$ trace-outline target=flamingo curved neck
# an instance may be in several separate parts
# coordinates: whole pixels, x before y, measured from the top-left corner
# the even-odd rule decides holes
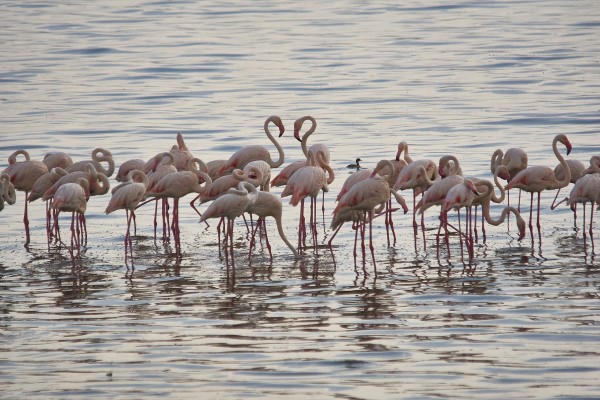
[[[303,117],[300,121],[301,121],[300,127],[307,120],[311,121],[311,126],[308,131],[303,134],[301,140],[301,147],[304,155],[308,158],[308,146],[307,144],[309,136],[313,134],[315,132],[317,125],[316,120],[311,116],[305,116],[307,117]]]
[[[565,187],[570,184],[571,176],[571,172],[567,162],[558,150],[557,143],[558,145],[559,137],[561,135],[557,135],[554,139],[552,145],[554,153],[560,163],[563,167],[564,171],[564,175],[562,179],[557,181],[556,186],[552,189],[559,189]]]
[[[13,164],[17,163],[17,158],[19,155],[23,155],[25,159],[25,161],[30,161],[30,157],[29,153],[25,150],[21,150],[23,149],[19,150],[18,150],[12,153],[8,160],[10,166],[11,165],[15,165]]]
[[[264,124],[264,130],[269,140],[273,143],[276,148],[278,152],[278,157],[277,161],[270,160],[269,164],[272,168],[276,168],[282,165],[285,161],[285,157],[283,149],[281,146],[271,133],[269,128],[269,124],[274,121],[274,117],[268,117]]]

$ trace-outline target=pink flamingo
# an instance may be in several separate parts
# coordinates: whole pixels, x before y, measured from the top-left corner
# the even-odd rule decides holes
[[[473,202],[473,205],[478,204],[482,206],[482,216],[487,223],[494,226],[498,226],[503,222],[509,213],[513,213],[516,219],[519,232],[518,240],[521,241],[524,237],[526,233],[526,224],[520,213],[516,208],[508,206],[504,208],[498,219],[492,219],[490,212],[490,205],[492,201],[496,203],[501,203],[505,196],[505,192],[498,180],[498,176],[501,176],[504,180],[508,176],[508,172],[505,166],[501,165],[496,168],[494,176],[495,185],[500,188],[500,197],[497,197],[494,191],[494,186],[490,181],[481,179],[474,183],[478,191],[483,185],[483,192],[478,192],[480,193]],[[483,231],[484,237],[485,240],[485,231]]]
[[[68,167],[73,164],[72,158],[66,153],[58,151],[59,152],[53,152],[47,153],[42,161],[47,167],[49,171],[53,168],[58,167],[63,169]]]
[[[357,183],[370,177],[373,171],[379,175],[387,177],[388,185],[393,186],[395,173],[394,162],[390,160],[380,160],[374,169],[363,169],[355,172],[347,178],[336,198],[336,202],[339,202],[342,197]],[[396,239],[395,231],[393,227],[392,214],[392,204],[391,197],[389,198],[385,208],[385,221],[388,246],[390,243],[390,239],[389,232],[392,231],[395,245]],[[353,220],[357,219],[352,216],[347,216],[348,220]],[[400,162],[406,164],[402,159]],[[341,216],[342,220],[347,220],[342,217]]]
[[[256,170],[260,171],[261,179],[257,183],[256,187],[259,187],[261,191],[269,192],[270,190],[271,168],[267,162],[263,160],[255,160],[250,162],[243,167],[243,172],[250,177],[257,176]]]
[[[463,175],[462,169],[460,166],[459,160],[455,156],[451,155],[446,155],[441,157],[438,163],[438,172],[441,178],[445,178],[449,176],[456,175]]]
[[[206,163],[207,167],[207,172],[210,177],[214,181],[221,176],[219,173],[220,169],[227,163],[227,160],[221,159],[216,159],[218,160],[213,160],[209,161]]]
[[[576,183],[578,179],[584,175],[584,170],[586,170],[585,164],[578,160],[567,159],[566,162],[569,168],[571,175],[570,183]],[[554,169],[554,173],[556,177],[560,182],[564,177],[564,169],[562,164],[558,164]],[[551,210],[553,210],[559,205],[556,202],[562,188],[559,188],[557,191],[551,206]],[[574,205],[574,226],[576,229],[576,220],[577,218],[576,205]]]
[[[148,181],[147,190],[151,192],[153,191],[158,182],[167,175],[177,172],[179,171],[175,165],[175,157],[172,152],[164,152],[159,154],[156,156],[161,156],[161,161],[155,169],[147,174]],[[169,206],[167,197],[160,197],[162,207],[161,209],[163,229],[163,235],[162,240],[164,241],[168,240],[170,227],[169,224],[169,216],[168,212]],[[149,199],[155,202],[155,208],[153,225],[154,227],[154,236],[156,240],[157,219],[158,203],[158,198]],[[188,165],[189,165],[189,161],[181,161]]]
[[[177,171],[185,171],[190,169],[190,165],[193,161],[194,157],[186,145],[182,134],[179,131],[176,137],[177,144],[172,146],[170,152],[173,156],[174,159],[173,164],[176,167]],[[207,171],[205,163],[203,165],[205,168],[205,173]]]
[[[89,196],[89,182],[84,178],[80,178],[74,183],[66,183],[57,190],[53,197],[52,207],[58,212],[57,215],[62,211],[72,212],[71,223],[71,247],[69,250],[74,264],[73,248],[77,248],[77,255],[79,256],[81,252],[82,235],[85,230],[85,213]],[[60,234],[58,236],[61,243]]]
[[[501,149],[497,149],[492,155],[491,160],[491,173],[493,173],[500,164],[506,166],[509,174],[509,178],[507,181],[509,182],[520,172],[528,167],[528,157],[526,152],[520,148],[510,148],[504,153]],[[521,196],[521,190],[519,190],[518,206],[518,210],[520,210]],[[507,192],[508,205],[510,206],[510,197]]]
[[[595,163],[592,157],[590,169],[584,171],[592,172],[585,174],[575,182],[575,184],[569,195],[568,203],[574,212],[576,203],[583,203],[584,212],[583,221],[583,235],[585,240],[586,236],[585,223],[585,206],[587,202],[591,203],[589,230],[589,234],[593,244],[593,221],[594,203],[600,203],[600,167]]]
[[[379,175],[376,170],[373,170],[368,178],[360,181],[353,185],[343,197],[339,201],[333,213],[332,229],[336,229],[334,236],[344,220],[357,220],[356,216],[351,213],[353,211],[362,211],[365,215],[362,219],[369,222],[369,244],[374,266],[375,264],[374,247],[372,241],[372,225],[373,213],[376,207],[384,208],[393,192],[406,213],[408,209],[402,197],[394,191],[390,189],[387,179],[389,177]],[[364,242],[362,243],[363,257],[365,256]],[[364,232],[360,235],[364,240]],[[329,243],[331,246],[331,239]]]
[[[448,225],[448,211],[455,209],[458,213],[459,228],[458,229],[461,241],[461,249],[462,247],[462,238],[464,237],[468,248],[470,260],[471,258],[472,260],[474,251],[473,244],[473,239],[469,232],[470,232],[470,226],[471,216],[470,207],[475,199],[479,194],[472,180],[466,179],[461,183],[454,186],[449,190],[442,205],[442,217],[445,224]],[[462,233],[460,222],[460,208],[464,208],[467,208],[465,234]]]
[[[230,191],[214,200],[203,213],[200,220],[202,222],[212,218],[227,218],[227,227],[225,235],[225,254],[226,264],[229,265],[228,260],[229,253],[231,256],[231,264],[234,269],[233,237],[233,225],[234,219],[246,212],[248,208],[256,199],[257,192],[255,186],[248,182],[240,182],[238,186],[238,190],[233,189]]]
[[[14,186],[10,181],[9,175],[3,172],[0,176],[0,211],[4,210],[4,204],[5,202],[10,205],[14,204],[16,200],[16,194]]]
[[[552,190],[564,187],[569,184],[571,177],[571,173],[567,163],[563,157],[559,152],[557,146],[558,141],[567,147],[567,155],[571,152],[572,146],[566,135],[560,134],[555,136],[552,143],[552,148],[555,155],[559,161],[563,166],[565,173],[562,180],[558,180],[554,173],[553,169],[546,166],[537,166],[529,167],[516,174],[505,187],[505,191],[514,188],[518,188],[531,193],[529,227],[533,241],[533,226],[532,222],[533,206],[533,194],[537,192],[537,226],[539,235],[541,241],[540,206],[540,199],[542,190]]]
[[[125,260],[126,266],[128,256],[127,249],[128,247],[133,260],[131,233],[131,221],[135,219],[135,210],[140,202],[145,196],[149,184],[149,180],[145,174],[140,170],[133,170],[128,173],[126,182],[118,186],[113,189],[111,198],[105,211],[107,215],[119,209],[125,209],[127,218],[127,228],[124,240],[125,246]]]
[[[326,145],[322,144],[314,144],[308,147],[308,138],[315,132],[317,125],[315,118],[311,116],[305,116],[297,119],[294,123],[294,137],[301,142],[301,146],[303,153],[306,158],[306,165],[310,165],[308,163],[309,153],[311,152],[315,154],[319,153],[323,156],[315,159],[319,166],[325,169],[330,163],[330,152]],[[311,126],[300,138],[300,132],[305,121],[311,121]],[[330,167],[326,184],[330,185],[334,181],[335,177],[333,171]],[[324,218],[325,207],[324,204],[324,199],[325,191],[323,191],[322,206],[322,213]]]
[[[504,201],[506,194],[504,188],[499,181],[499,177],[505,180],[509,179],[509,174],[506,166],[500,165],[496,167],[493,178],[494,184],[487,180],[478,178],[471,178],[476,187],[483,186],[493,188],[488,192],[477,196],[472,205],[475,207],[474,229],[475,233],[475,240],[478,241],[477,232],[477,206],[483,206],[483,202],[488,202],[500,203]],[[486,218],[482,213],[482,222],[481,220],[483,240],[485,244],[486,238],[485,226]],[[494,185],[499,189],[500,193],[499,198],[494,191]],[[521,228],[518,224],[519,230]]]
[[[9,166],[1,173],[6,173],[9,177],[10,181],[16,190],[23,191],[25,192],[25,201],[24,216],[23,220],[25,229],[26,238],[25,247],[28,247],[30,241],[30,237],[28,213],[28,205],[27,198],[34,185],[38,178],[48,172],[46,165],[40,161],[31,160],[28,152],[24,150],[17,150],[8,158]],[[24,156],[25,160],[18,162],[16,158],[20,155]]]
[[[313,236],[313,243],[315,250],[317,246],[316,235],[316,198],[321,190],[325,192],[329,190],[327,182],[326,170],[330,177],[333,173],[331,167],[324,161],[325,156],[322,152],[314,153],[309,151],[308,165],[300,169],[294,174],[290,178],[281,194],[282,198],[292,195],[290,205],[296,206],[301,201],[298,235],[298,247],[299,252],[305,244],[306,232],[304,213],[304,198],[310,197],[311,201],[310,224]]]
[[[275,187],[284,186],[286,185],[290,177],[297,171],[302,167],[306,166],[306,160],[298,160],[300,161],[295,161],[289,164],[281,170],[277,176],[271,181],[271,186]]]
[[[195,157],[189,165],[190,171],[180,171],[169,174],[165,176],[156,184],[152,190],[148,190],[146,194],[150,197],[171,197],[174,199],[171,229],[175,238],[176,253],[180,255],[180,242],[179,213],[178,206],[180,198],[193,192],[201,194],[205,191],[207,186],[212,182],[209,175],[194,166],[197,164],[201,167],[204,163]]]
[[[141,159],[131,159],[122,163],[119,168],[115,177],[116,182],[123,182],[127,180],[128,175],[130,171],[135,170],[143,170],[146,162]]]
[[[400,190],[413,189],[413,222],[414,234],[416,235],[417,228],[416,215],[416,197],[418,193],[423,193],[431,186],[433,182],[439,179],[437,164],[431,160],[427,159],[423,159],[410,162],[407,166],[403,168],[393,186],[393,190]],[[405,158],[406,154],[407,150],[405,150]]]
[[[114,173],[115,165],[111,152],[105,149],[101,148],[95,148],[91,154],[91,160],[85,160],[76,162],[69,166],[64,169],[68,172],[85,171],[86,165],[92,164],[97,171],[109,177]],[[108,164],[106,169],[102,166],[101,162],[105,162]]]
[[[243,168],[248,162],[256,160],[263,160],[267,162],[271,168],[276,168],[280,166],[284,163],[285,157],[282,147],[273,136],[269,129],[269,124],[272,123],[279,127],[279,137],[281,137],[285,131],[283,123],[280,117],[276,116],[269,116],[264,123],[264,130],[268,138],[275,146],[278,152],[278,159],[274,161],[266,147],[259,145],[246,146],[234,153],[221,168],[219,171],[219,175],[221,176],[237,168]]]
[[[46,191],[52,187],[58,180],[67,174],[67,171],[60,167],[54,167],[47,173],[39,177],[34,184],[27,199],[30,203],[42,197]],[[46,226],[48,243],[50,243],[53,235],[51,227],[51,223],[52,219],[51,214],[52,209],[51,204],[52,198],[45,200],[46,216]]]
[[[266,243],[271,261],[272,257],[271,247],[269,242],[265,224],[266,217],[271,217],[275,220],[278,232],[282,240],[291,250],[295,258],[299,256],[296,250],[286,237],[283,230],[282,221],[282,203],[281,199],[272,193],[261,191],[257,191],[255,200],[249,204],[245,212],[258,216],[257,224],[252,233],[250,244],[249,257],[252,253],[253,246],[254,247],[256,232],[259,231],[259,237],[264,230]],[[239,183],[237,190],[248,193],[249,186],[243,183]],[[230,189],[227,193],[232,193],[235,189]]]

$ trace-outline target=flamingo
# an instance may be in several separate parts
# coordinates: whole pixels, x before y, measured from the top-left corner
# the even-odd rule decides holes
[[[300,161],[295,161],[289,164],[281,170],[277,176],[271,181],[271,186],[276,187],[281,186],[285,186],[292,175],[302,167],[306,166],[306,160],[298,160]]]
[[[591,203],[589,230],[589,234],[593,244],[593,221],[594,203],[600,203],[600,166],[594,162],[594,157],[590,162],[591,165],[588,172],[578,179],[570,193],[568,200],[568,203],[574,212],[576,203],[583,203],[584,210],[583,235],[585,240],[586,235],[585,224],[585,206],[587,202]]]
[[[167,175],[179,171],[175,165],[175,157],[172,152],[164,152],[157,155],[161,157],[161,161],[155,169],[147,174],[148,183],[147,188],[148,191],[152,191],[158,182]],[[169,206],[167,197],[161,197],[161,202],[162,206],[161,210],[163,227],[163,235],[162,240],[166,241],[169,235],[168,232],[170,228],[169,225],[169,219],[168,210]],[[157,220],[158,198],[154,198],[155,206],[154,219],[153,223],[154,227],[154,236],[156,239]],[[186,165],[190,162],[185,161]]]
[[[206,163],[207,167],[207,172],[210,177],[214,181],[221,176],[219,173],[220,169],[226,164],[227,160],[223,159],[216,159],[218,160],[213,160],[209,161]]]
[[[526,224],[519,211],[515,207],[508,206],[503,209],[498,219],[492,219],[490,212],[490,205],[493,200],[494,192],[494,187],[491,182],[484,180],[475,183],[475,187],[484,186],[484,191],[479,194],[475,201],[481,205],[482,209],[482,216],[488,224],[495,226],[499,226],[506,218],[508,214],[512,212],[516,219],[519,232],[518,240],[521,241],[524,237],[526,233]],[[503,168],[507,168],[504,166],[500,166],[496,169]],[[502,190],[501,198],[504,194],[504,191]],[[496,172],[496,180],[498,175]]]
[[[317,125],[315,118],[311,116],[305,116],[297,119],[294,123],[294,137],[301,142],[301,148],[307,160],[305,165],[309,165],[308,162],[309,153],[311,152],[315,154],[319,153],[323,156],[315,159],[324,170],[330,163],[330,152],[326,145],[322,144],[314,144],[308,147],[308,138],[315,132]],[[311,127],[300,138],[300,132],[305,121],[311,121]],[[327,183],[329,185],[334,181],[335,177],[332,169],[329,168]],[[322,207],[323,219],[325,210],[324,201],[324,193],[323,191]]]
[[[329,164],[330,162],[330,154],[329,150],[326,145],[322,144],[316,144],[312,145],[308,149],[308,138],[315,132],[317,125],[315,118],[311,116],[305,116],[297,119],[294,123],[294,136],[297,140],[301,142],[301,147],[304,155],[308,160],[308,155],[309,151],[316,153],[321,152],[323,156],[322,162]],[[311,121],[311,126],[300,138],[300,133],[303,125],[307,121]]]
[[[214,200],[203,213],[200,219],[201,222],[211,218],[227,218],[227,227],[225,235],[225,253],[226,263],[228,266],[228,255],[231,254],[231,264],[234,268],[233,241],[233,220],[246,212],[248,208],[256,199],[257,192],[255,186],[248,182],[240,182],[238,185],[238,190],[229,191],[225,194]]]
[[[401,156],[403,153],[403,158],[406,163],[409,164],[413,162],[413,159],[410,157],[408,143],[405,141],[401,141],[398,145],[395,159],[398,161],[401,160]]]
[[[49,171],[53,168],[58,167],[62,168],[66,168],[73,164],[72,158],[65,152],[58,151],[54,152],[47,153],[42,161],[47,167]]]
[[[528,157],[526,152],[520,148],[510,148],[504,153],[501,149],[497,149],[492,155],[490,169],[493,174],[498,165],[506,165],[509,175],[508,183],[520,172],[528,167]],[[521,190],[519,190],[518,210],[520,210],[521,194]],[[508,205],[510,206],[510,197],[507,192]]]
[[[132,249],[132,243],[130,229],[131,221],[135,219],[135,210],[140,202],[145,197],[146,191],[149,185],[149,178],[140,170],[131,170],[127,176],[127,181],[113,189],[111,198],[105,211],[107,215],[119,209],[125,209],[127,218],[127,228],[124,240],[125,246],[125,262],[127,266],[127,248],[129,247],[131,258],[133,258]]]
[[[42,197],[45,192],[49,189],[61,178],[67,174],[67,171],[60,167],[54,167],[48,172],[37,179],[32,188],[27,199],[30,203]],[[51,227],[51,209],[52,211],[51,203],[52,199],[50,198],[45,200],[46,216],[46,222],[47,238],[49,243],[53,235]]]
[[[16,200],[16,194],[14,185],[10,182],[10,178],[8,174],[2,173],[0,176],[0,211],[4,210],[4,204],[5,202],[10,205],[14,204]]]
[[[408,209],[402,197],[394,191],[391,191],[386,176],[379,175],[376,170],[373,170],[368,178],[360,181],[353,185],[348,191],[340,200],[333,213],[336,226],[339,222],[347,219],[356,220],[356,216],[347,213],[354,211],[362,211],[365,215],[362,220],[369,222],[369,245],[374,265],[375,265],[374,248],[372,241],[372,226],[373,210],[378,206],[385,206],[393,192],[399,202],[403,207],[406,214]],[[346,214],[346,216],[340,217],[336,220],[336,216]],[[332,229],[337,229],[341,224],[336,228],[333,228],[335,226],[332,222]],[[364,242],[363,244],[363,258],[364,256]]]
[[[499,203],[503,202],[507,193],[499,181],[499,177],[505,180],[509,179],[509,175],[507,167],[503,165],[498,165],[495,170],[493,178],[494,184],[487,180],[478,178],[471,178],[476,187],[483,186],[491,188],[489,192],[479,195],[473,202],[473,206],[475,206],[475,238],[477,242],[477,207],[481,205],[483,208],[483,203],[487,202],[489,207],[489,202]],[[486,239],[485,224],[486,218],[482,213],[482,232],[484,243]],[[500,190],[500,197],[496,196],[494,189],[494,185]],[[519,230],[521,228],[519,224],[518,226]]]
[[[444,224],[448,225],[448,211],[455,209],[458,213],[459,229],[458,229],[461,241],[461,249],[463,235],[468,246],[468,248],[470,259],[473,258],[473,239],[469,232],[470,230],[469,224],[471,219],[470,212],[470,208],[475,199],[479,194],[472,180],[468,179],[464,179],[462,183],[454,186],[449,190],[443,203],[442,204],[442,217]],[[463,234],[460,225],[460,208],[464,208],[467,208],[466,224],[465,233]]]
[[[438,172],[441,178],[444,178],[453,175],[463,175],[462,169],[461,169],[459,161],[456,156],[450,155],[446,155],[441,157],[438,163]]]
[[[145,161],[141,159],[131,159],[122,163],[119,168],[115,177],[116,182],[123,182],[127,180],[128,175],[130,171],[135,170],[142,170],[145,165]]]
[[[38,178],[48,172],[46,165],[42,161],[31,160],[29,154],[26,150],[17,150],[8,157],[9,166],[1,173],[6,173],[9,177],[10,181],[16,190],[23,191],[25,192],[25,199],[24,216],[23,220],[26,237],[25,247],[28,247],[30,241],[30,237],[28,213],[28,205],[27,198],[34,185]],[[17,161],[18,155],[22,155],[26,159],[23,161]]]
[[[89,190],[89,185],[88,180],[80,176],[75,183],[71,182],[65,184],[59,187],[53,197],[52,207],[57,211],[57,216],[62,211],[72,212],[71,223],[71,247],[69,250],[71,254],[73,263],[74,263],[73,252],[73,248],[77,248],[77,255],[80,255],[81,251],[82,235],[85,230],[85,213],[87,205],[87,201],[90,195]],[[59,241],[62,242],[58,234]],[[76,222],[76,213],[78,215]]]
[[[374,169],[365,169],[352,173],[346,180],[336,198],[336,202],[339,202],[348,191],[357,183],[370,177],[373,172],[377,173],[388,178],[388,186],[393,184],[392,180],[395,175],[394,163],[390,160],[380,160]],[[393,227],[391,196],[386,205],[386,215],[385,219],[386,229],[386,233],[389,246],[389,234],[390,228],[393,234],[394,244],[396,241],[396,235]],[[349,220],[355,221],[357,219],[352,216],[347,216]],[[339,217],[343,220],[347,220],[341,217]],[[385,169],[386,173],[382,173]]]
[[[282,221],[282,200],[275,195],[269,192],[257,191],[255,200],[249,204],[245,212],[259,216],[251,237],[249,255],[250,256],[254,245],[256,232],[259,231],[259,237],[263,229],[270,258],[272,261],[272,256],[271,247],[268,238],[267,232],[265,227],[266,217],[271,217],[275,220],[279,235],[283,241],[291,250],[295,259],[299,256],[296,250],[286,237],[283,230]],[[244,181],[239,183],[237,189],[229,189],[228,194],[237,190],[248,192],[249,185],[244,184]]]
[[[281,137],[285,131],[283,123],[280,117],[274,115],[269,117],[268,117],[264,123],[264,130],[268,138],[275,146],[278,152],[278,159],[273,161],[269,152],[264,146],[256,145],[246,146],[234,153],[221,168],[219,171],[219,176],[232,171],[237,168],[242,168],[249,162],[255,160],[263,160],[267,162],[271,168],[276,168],[280,166],[284,163],[285,157],[282,147],[273,136],[269,129],[269,124],[272,123],[279,127],[279,137]]]
[[[316,240],[316,198],[322,189],[325,193],[329,190],[325,171],[331,176],[333,172],[330,166],[324,160],[326,155],[322,152],[314,153],[309,151],[309,157],[307,162],[307,166],[303,167],[291,176],[281,194],[282,198],[292,195],[290,204],[294,206],[301,202],[298,236],[298,247],[300,251],[304,242],[305,244],[306,231],[304,213],[304,200],[307,196],[311,198],[310,225],[312,229],[315,250],[317,245]]]
[[[200,170],[194,165],[198,164],[203,170],[205,165],[199,158],[193,158],[189,165],[190,171],[179,171],[166,175],[156,184],[152,190],[148,190],[146,195],[150,197],[174,197],[173,207],[173,211],[171,228],[175,239],[176,253],[180,255],[179,208],[178,210],[179,198],[193,192],[201,194],[206,190],[206,188],[212,181],[208,175]]]
[[[410,161],[407,166],[403,168],[393,186],[393,190],[400,190],[413,189],[413,222],[414,234],[416,235],[417,228],[416,215],[416,197],[418,193],[424,193],[439,177],[437,165],[432,160],[424,159],[412,161],[409,156]],[[407,156],[407,145],[404,150],[406,159]],[[399,159],[399,152],[396,158]]]
[[[68,172],[85,171],[86,165],[91,163],[98,172],[103,174],[109,178],[114,173],[115,165],[111,152],[105,149],[101,148],[95,148],[91,154],[91,160],[85,160],[76,162],[69,166],[64,169]],[[101,162],[106,162],[108,165],[106,169],[102,166]]]
[[[243,171],[245,174],[252,177],[257,175],[256,171],[259,170],[260,172],[261,178],[256,186],[260,188],[260,190],[268,192],[270,190],[271,168],[267,162],[263,160],[255,160],[250,162],[244,166]]]
[[[584,163],[578,160],[568,159],[566,162],[569,168],[571,175],[570,183],[574,184],[585,174],[583,173],[586,168]],[[562,180],[564,177],[564,169],[562,164],[558,164],[553,171],[555,175],[558,180]],[[557,191],[554,199],[551,206],[551,210],[554,210],[558,205],[556,201],[561,190],[561,187]],[[576,229],[576,222],[577,216],[576,209],[574,204],[574,223]]]
[[[186,145],[182,134],[179,131],[176,137],[177,144],[172,146],[170,152],[174,158],[173,164],[178,171],[182,171],[189,170],[189,165],[193,160],[194,157]]]
[[[504,189],[518,188],[531,193],[530,211],[529,226],[532,238],[533,240],[533,226],[532,222],[533,206],[533,194],[537,192],[537,226],[539,235],[541,240],[540,207],[540,199],[542,190],[552,190],[564,187],[569,184],[571,177],[571,173],[567,163],[563,157],[559,152],[557,146],[558,142],[562,143],[567,149],[567,155],[571,152],[572,146],[565,134],[557,134],[553,140],[552,145],[553,152],[559,161],[563,166],[565,173],[562,180],[558,180],[554,173],[553,169],[546,166],[535,166],[524,169],[515,175]]]
[[[79,170],[62,175],[42,196],[42,200],[46,201],[52,198],[60,186],[67,183],[75,183],[79,178],[83,178],[87,180],[89,185],[88,190],[91,196],[107,194],[110,188],[110,184],[106,175],[97,171],[95,168],[93,163],[87,163],[83,171],[79,171]],[[59,175],[63,173],[58,170]]]

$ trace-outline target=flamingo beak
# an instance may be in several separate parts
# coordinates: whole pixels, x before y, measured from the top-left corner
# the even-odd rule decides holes
[[[285,130],[284,126],[283,125],[283,124],[279,126],[279,137],[280,137],[284,134]]]
[[[294,129],[294,138],[295,138],[299,141],[301,142],[302,140],[300,137],[300,129],[296,127]]]
[[[572,147],[571,143],[567,141],[567,143],[565,144],[567,148],[567,155],[569,155],[572,149]]]

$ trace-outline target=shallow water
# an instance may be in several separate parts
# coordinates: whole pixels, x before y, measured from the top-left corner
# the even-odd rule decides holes
[[[528,236],[519,243],[504,226],[487,228],[488,240],[477,244],[473,263],[462,257],[457,236],[451,238],[450,255],[443,247],[438,258],[434,238],[436,222],[433,211],[427,215],[427,244],[413,238],[410,214],[394,216],[398,243],[388,248],[382,218],[374,220],[375,262],[353,258],[353,231],[346,225],[337,236],[332,253],[323,246],[295,261],[270,224],[273,262],[263,246],[250,259],[244,223],[235,224],[235,271],[227,268],[217,249],[214,224],[206,229],[183,200],[181,209],[182,257],[174,257],[172,246],[153,241],[152,208],[140,208],[134,246],[135,270],[125,268],[123,258],[124,213],[103,214],[109,195],[91,199],[87,211],[89,242],[74,271],[67,251],[46,244],[43,204],[31,204],[32,244],[26,251],[22,227],[23,193],[18,193],[17,203],[2,210],[1,251],[0,384],[5,398],[134,398],[166,396],[188,398],[308,397],[361,399],[414,397],[459,398],[596,397],[598,392],[600,266],[590,242],[573,229],[572,213],[566,207],[550,212],[553,192],[542,195],[542,240]],[[319,225],[321,245],[333,234],[327,228],[335,196],[351,171],[344,167],[358,157],[370,168],[380,159],[394,157],[399,140],[408,140],[413,157],[436,159],[450,152],[459,158],[465,174],[490,178],[489,159],[495,148],[522,147],[528,151],[530,165],[556,165],[550,142],[556,133],[566,133],[574,147],[570,157],[585,161],[600,151],[598,137],[600,6],[594,1],[445,2],[415,1],[401,3],[319,2],[127,2],[28,2],[0,4],[4,22],[0,73],[1,169],[14,149],[26,148],[35,160],[52,150],[67,151],[76,160],[85,159],[94,147],[110,148],[118,165],[129,158],[146,158],[170,148],[180,130],[194,154],[206,161],[226,157],[244,144],[268,144],[261,127],[266,116],[280,114],[287,129],[280,141],[286,152],[286,163],[301,158],[301,150],[292,135],[294,119],[313,114],[319,125],[311,141],[328,144],[337,176],[325,201],[325,224]],[[284,215],[286,235],[294,242],[299,211],[285,203]],[[67,232],[67,216],[60,219]]]

